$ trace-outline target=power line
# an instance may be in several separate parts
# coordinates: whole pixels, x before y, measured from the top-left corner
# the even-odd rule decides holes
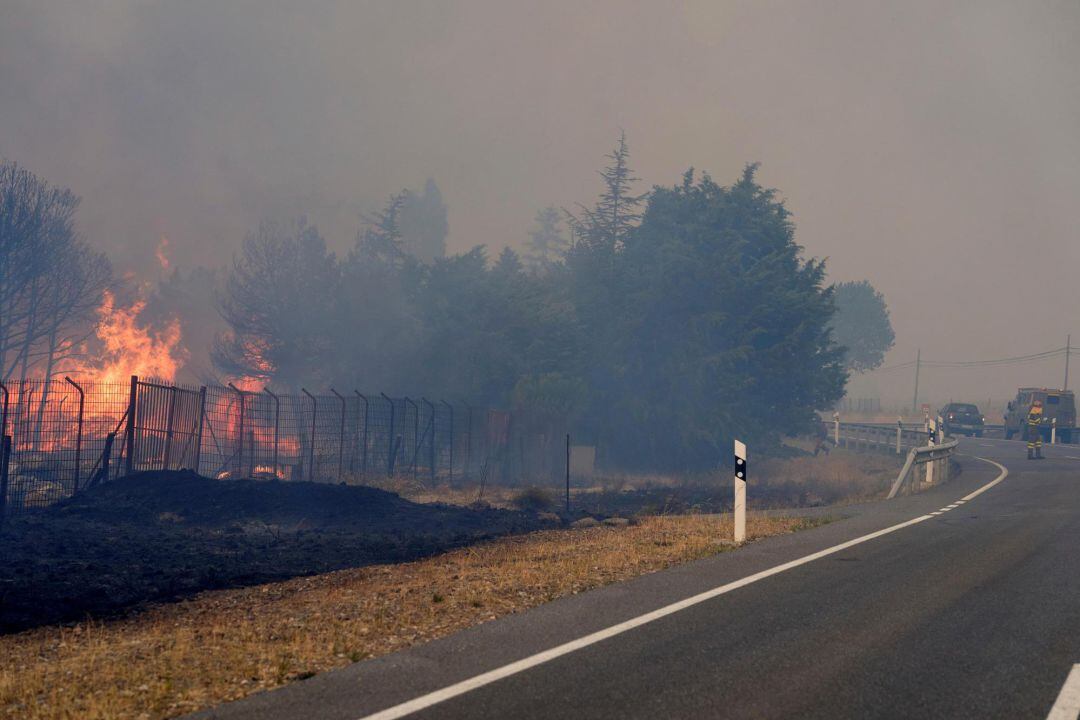
[[[1063,356],[1071,349],[1067,347],[1062,347],[1033,354],[985,360],[947,361],[921,360],[919,364],[925,367],[943,369],[956,369],[988,367],[1036,362]],[[912,360],[897,364],[880,368],[870,371],[876,373],[884,373],[911,368],[916,365],[916,361]],[[1078,348],[1070,348],[1074,351]]]

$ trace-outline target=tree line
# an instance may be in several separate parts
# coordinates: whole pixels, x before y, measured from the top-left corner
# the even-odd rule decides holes
[[[215,343],[214,363],[222,372],[290,386],[315,382],[434,395],[514,408],[518,417],[541,428],[572,427],[581,441],[598,443],[610,464],[630,468],[696,469],[716,466],[734,436],[772,444],[781,436],[807,431],[816,420],[816,410],[830,407],[842,396],[848,370],[844,350],[834,338],[835,289],[826,282],[825,261],[803,257],[789,212],[773,191],[759,185],[753,164],[727,187],[690,169],[676,185],[639,193],[623,136],[600,173],[603,191],[593,204],[562,212],[550,207],[539,212],[523,257],[509,247],[492,259],[483,245],[457,255],[418,258],[403,247],[400,218],[405,201],[398,195],[358,233],[353,248],[341,258],[330,252],[316,228],[305,222],[264,223],[246,239],[226,278],[220,307],[230,329]]]
[[[483,244],[459,254],[446,255],[447,211],[436,184],[429,180],[421,192],[401,191],[365,221],[346,254],[333,253],[315,226],[304,220],[262,223],[244,240],[230,267],[168,273],[148,300],[144,321],[180,316],[188,344],[211,345],[211,367],[199,370],[203,380],[248,378],[281,388],[338,386],[435,397],[508,408],[529,430],[552,436],[570,429],[578,442],[597,444],[609,466],[631,469],[698,469],[716,466],[735,436],[771,447],[782,437],[807,431],[843,394],[847,375],[878,367],[894,338],[883,297],[867,282],[829,285],[824,261],[807,257],[795,241],[792,217],[774,190],[762,187],[751,164],[729,186],[689,169],[678,184],[641,191],[623,135],[599,172],[602,190],[595,202],[570,209],[540,209],[521,255],[508,247],[493,257]],[[5,377],[54,376],[65,361],[85,351],[104,289],[116,287],[108,259],[78,236],[73,220],[79,201],[71,191],[52,186],[12,162],[0,163],[0,373]]]

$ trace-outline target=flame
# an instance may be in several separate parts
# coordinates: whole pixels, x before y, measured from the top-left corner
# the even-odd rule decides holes
[[[170,270],[171,264],[167,254],[169,247],[169,239],[164,233],[160,237],[156,250],[156,257],[163,271],[167,272]]]
[[[137,321],[146,304],[141,298],[127,308],[117,307],[114,294],[107,289],[103,294],[103,300],[97,311],[99,318],[96,334],[103,346],[100,359],[94,364],[81,367],[76,371],[91,375],[95,381],[108,383],[125,381],[132,375],[174,382],[178,369],[182,366],[187,354],[181,345],[181,333],[179,319],[173,319],[161,332],[140,327]]]

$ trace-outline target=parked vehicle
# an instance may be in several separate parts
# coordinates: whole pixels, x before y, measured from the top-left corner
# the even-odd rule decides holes
[[[975,404],[967,403],[949,403],[940,410],[939,415],[943,420],[945,435],[964,435],[976,437],[982,437],[985,419]]]
[[[1068,443],[1072,442],[1076,429],[1076,406],[1073,391],[1062,391],[1043,388],[1019,388],[1016,399],[1008,404],[1005,416],[1005,439],[1011,439],[1015,436],[1025,438],[1025,428],[1029,412],[1034,402],[1042,401],[1042,417],[1040,428],[1044,441],[1050,440],[1051,430],[1055,425],[1058,442]]]

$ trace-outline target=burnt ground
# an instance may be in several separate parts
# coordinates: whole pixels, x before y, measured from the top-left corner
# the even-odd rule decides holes
[[[491,537],[534,530],[545,525],[535,514],[495,509],[412,503],[392,493],[368,487],[292,482],[207,479],[188,472],[141,473],[94,489],[41,511],[7,520],[0,535],[0,632],[10,632],[43,624],[112,616],[136,610],[148,602],[175,600],[203,590],[250,585],[371,564],[409,561]]]

